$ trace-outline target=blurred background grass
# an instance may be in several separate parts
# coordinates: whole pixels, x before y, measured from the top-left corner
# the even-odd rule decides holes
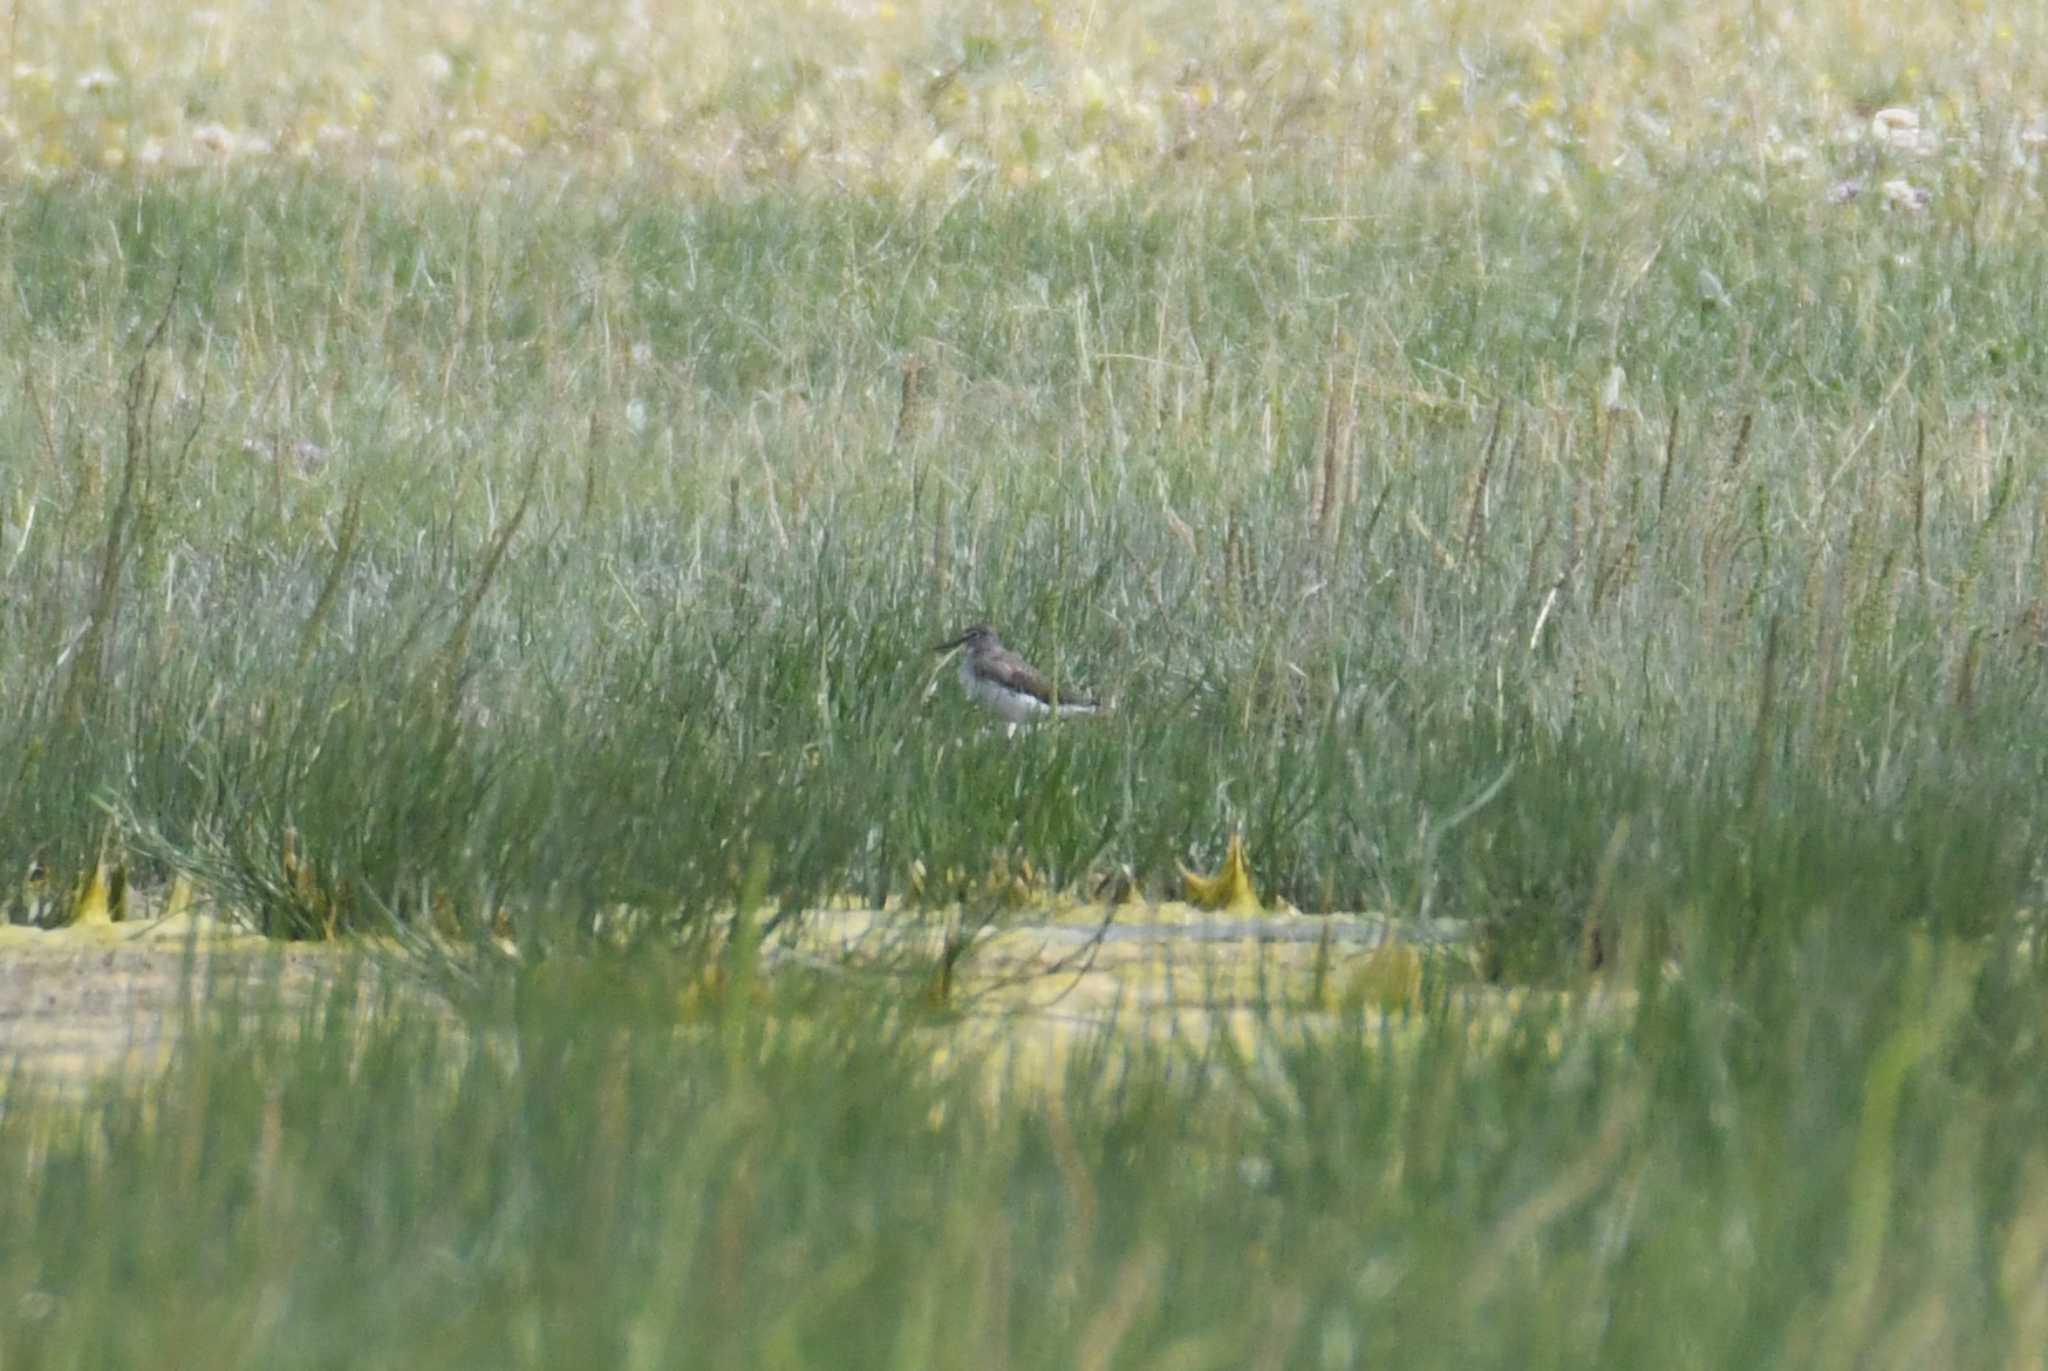
[[[515,940],[521,965],[449,980],[459,1022],[400,998],[200,1014],[171,1076],[65,1102],[22,1079],[1,1096],[0,1292],[0,1360],[33,1364],[637,1361],[941,1365],[1776,1364],[2037,1366],[2048,1328],[2038,851],[2044,586],[2040,16],[1968,6],[1577,5],[1395,8],[1010,6],[14,8],[0,189],[0,854],[14,919],[59,918],[104,862],[146,893],[183,874],[211,901],[282,937],[393,928]],[[1475,921],[1499,996],[1435,985],[1404,1017],[1279,1015],[1255,1046],[1084,1041],[1055,1081],[972,1057],[900,984],[852,974],[707,968],[655,938],[618,957],[601,928],[689,931],[736,907],[793,916],[833,898],[942,904],[1026,863],[1060,892],[1128,874],[1155,896],[1236,832],[1269,899]],[[929,644],[983,617],[1044,666],[1117,702],[1109,720],[1005,739],[964,703]]]
[[[211,6],[16,5],[9,12],[5,137],[16,172],[41,177],[86,171],[157,174],[254,162],[374,171],[414,183],[478,186],[526,166],[554,174],[617,176],[699,194],[793,186],[856,191],[1049,185],[1062,196],[1200,177],[1216,189],[1281,168],[1310,169],[1351,213],[1389,204],[1388,179],[1415,175],[1516,184],[1572,215],[1587,184],[1611,181],[1655,192],[1698,164],[1729,164],[1756,178],[1801,180],[1869,154],[1862,135],[1879,108],[1914,108],[1948,172],[1969,178],[1992,169],[2041,125],[2048,18],[2027,7],[1872,0],[1771,10],[1736,1],[1542,0],[1512,8],[1470,0],[1357,9],[1313,3],[942,4],[929,0],[796,0],[770,5],[620,3],[347,7],[229,0]]]

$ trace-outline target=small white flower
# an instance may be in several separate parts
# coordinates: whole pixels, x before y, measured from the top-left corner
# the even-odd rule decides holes
[[[1901,106],[1878,110],[1871,120],[1870,135],[1879,145],[1916,156],[1929,155],[1939,148],[1939,139],[1935,133],[1922,127],[1920,117],[1916,111]]]
[[[77,88],[84,93],[96,94],[104,92],[119,84],[119,76],[105,68],[96,68],[81,75],[77,80]]]
[[[624,417],[628,427],[635,435],[645,432],[648,420],[647,407],[643,400],[636,398],[626,403]]]
[[[653,355],[653,350],[650,344],[644,340],[633,344],[629,351],[629,358],[634,367],[644,367],[652,361]]]
[[[1916,187],[1904,179],[1895,179],[1884,182],[1881,189],[1888,205],[1916,213],[1926,210],[1931,205],[1932,193],[1929,189]]]
[[[222,158],[237,156],[266,156],[275,150],[272,141],[259,135],[236,132],[217,122],[209,122],[192,127],[189,136],[194,147]]]

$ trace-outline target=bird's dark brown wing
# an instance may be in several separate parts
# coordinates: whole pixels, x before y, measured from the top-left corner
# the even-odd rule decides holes
[[[1096,700],[1071,690],[1055,691],[1051,682],[1014,652],[1004,647],[984,654],[977,664],[983,675],[1007,688],[1030,696],[1049,706],[1096,707]]]

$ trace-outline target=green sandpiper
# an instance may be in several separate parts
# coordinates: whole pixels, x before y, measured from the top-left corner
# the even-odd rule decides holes
[[[1012,725],[1050,717],[1092,716],[1104,711],[1098,700],[1054,684],[1005,645],[988,624],[976,624],[934,649],[941,652],[965,647],[958,671],[965,692]]]

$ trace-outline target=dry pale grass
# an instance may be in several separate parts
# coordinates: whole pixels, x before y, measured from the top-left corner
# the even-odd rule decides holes
[[[1451,0],[1365,7],[1244,0],[953,4],[937,0],[735,3],[326,4],[310,0],[246,0],[149,6],[21,0],[10,8],[0,164],[16,180],[88,172],[153,175],[245,164],[376,171],[434,185],[485,183],[520,169],[629,177],[703,192],[773,185],[952,189],[975,181],[1080,191],[1160,182],[1234,185],[1278,167],[1333,181],[1344,213],[1372,213],[1376,179],[1400,170],[1456,180],[1504,178],[1571,205],[1575,187],[1609,178],[1653,180],[1704,161],[1739,167],[1764,186],[1803,178],[1820,191],[1851,177],[1925,192],[1955,178],[2016,177],[2034,197],[2048,124],[2048,8],[1855,0],[1805,7],[1625,0]]]

